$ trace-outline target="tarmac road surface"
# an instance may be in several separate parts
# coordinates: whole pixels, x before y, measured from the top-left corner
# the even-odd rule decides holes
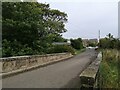
[[[37,68],[37,69],[22,73],[9,77],[5,78],[2,80],[2,84],[3,88],[72,88],[79,87],[79,77],[78,77],[81,72],[94,60],[95,60],[96,56],[97,56],[97,52],[93,49],[87,49],[86,51],[67,60],[56,63],[50,65],[44,66],[46,67]]]

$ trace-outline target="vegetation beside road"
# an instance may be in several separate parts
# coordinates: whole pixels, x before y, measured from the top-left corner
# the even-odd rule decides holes
[[[110,34],[106,35],[108,36],[100,40],[99,46],[101,51],[102,51],[103,59],[100,66],[100,78],[99,76],[100,81],[99,82],[100,88],[120,88],[120,77],[119,79],[120,75],[119,77],[120,71],[120,40],[113,37],[114,36],[109,33]]]
[[[19,2],[3,2],[2,5],[2,30],[2,57],[18,56],[25,55],[32,55],[56,53],[69,52],[73,54],[74,56],[75,52],[75,49],[80,50],[83,48],[82,41],[82,39],[81,38],[75,39],[71,39],[71,45],[53,45],[54,42],[66,42],[67,44],[67,39],[66,39],[62,37],[62,33],[63,33],[67,31],[65,28],[65,24],[67,21],[67,14],[58,10],[52,9],[51,9],[49,4],[44,4],[36,2],[23,2],[25,3]]]
[[[55,45],[47,51],[49,52],[47,53],[60,53],[69,52],[74,55],[75,53],[75,49],[70,46],[66,45]]]
[[[119,80],[118,76],[119,77],[118,71],[120,71],[120,68],[118,68],[118,55],[120,54],[120,50],[118,53],[118,50],[114,49],[107,49],[103,50],[103,59],[100,66],[100,79],[99,83],[101,88],[118,88],[118,83],[120,83]]]
[[[114,38],[114,36],[110,33],[104,38],[100,39],[99,45],[100,49],[116,49],[120,50],[120,40],[116,38]]]
[[[76,49],[78,50],[83,49],[83,45],[82,40],[81,38],[76,38],[78,39],[70,39],[71,43],[71,46]]]
[[[52,9],[50,8],[49,4],[44,4],[36,2],[23,2],[25,3],[19,2],[3,2],[2,5],[2,30],[3,28],[2,35],[2,45],[3,57],[15,56],[22,55],[26,55],[41,54],[45,54],[50,52],[48,50],[53,47],[52,44],[54,42],[64,42],[67,40],[63,38],[62,39],[61,33],[63,33],[67,31],[65,28],[65,24],[67,21],[67,14],[58,10]]]

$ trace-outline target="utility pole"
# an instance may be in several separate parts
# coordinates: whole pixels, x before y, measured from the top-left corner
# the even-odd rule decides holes
[[[99,29],[98,41],[99,43],[100,41],[100,31]]]

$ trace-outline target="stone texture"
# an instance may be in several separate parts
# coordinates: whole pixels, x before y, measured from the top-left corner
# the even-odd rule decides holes
[[[54,54],[40,55],[25,56],[7,57],[9,58],[0,58],[0,65],[2,68],[2,73],[5,73],[20,69],[26,69],[30,67],[35,66],[41,65],[54,62],[59,61],[70,57],[73,55],[70,53],[57,53],[59,54]]]
[[[82,72],[79,77],[80,77],[81,86],[88,87],[94,87],[95,83],[96,83],[96,79],[98,74],[99,68],[102,58],[102,54],[100,53],[99,52],[97,59],[94,61]]]

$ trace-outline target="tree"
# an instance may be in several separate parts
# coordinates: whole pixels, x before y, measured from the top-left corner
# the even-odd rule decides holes
[[[82,39],[80,38],[76,39],[72,39],[70,40],[71,42],[71,46],[76,49],[78,49],[78,50],[83,48]]]
[[[15,41],[15,40],[20,44],[23,46],[26,46],[30,48],[35,51],[44,52],[44,49],[48,47],[49,47],[50,44],[52,40],[48,38],[52,35],[57,37],[56,38],[62,33],[67,31],[66,30],[64,26],[64,23],[67,22],[67,14],[58,10],[56,10],[50,9],[49,4],[45,4],[34,2],[23,2],[25,3],[19,2],[10,2],[12,3],[7,2],[3,2],[2,5],[2,30],[3,28],[2,36],[3,40],[7,39],[6,40],[11,43]],[[19,47],[10,47],[13,49],[17,48]]]
[[[110,32],[107,36],[109,40],[113,39],[113,34],[112,36]]]
[[[119,49],[120,47],[119,48],[120,43],[119,45],[120,41],[120,40],[113,37],[113,34],[112,36],[110,32],[105,38],[101,39],[100,40],[99,47],[105,49],[107,48],[110,49],[108,48],[112,49],[116,48]]]
[[[94,43],[91,43],[91,42],[87,45],[93,47],[98,46]]]

